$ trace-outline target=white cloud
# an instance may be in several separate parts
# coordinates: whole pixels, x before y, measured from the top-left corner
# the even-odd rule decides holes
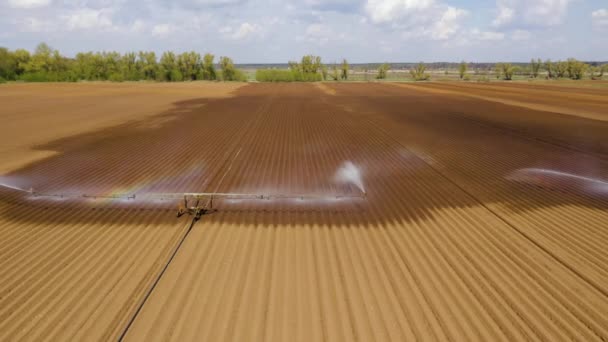
[[[306,6],[317,10],[326,11],[336,11],[341,13],[358,11],[362,3],[362,0],[308,0],[300,1],[296,0],[292,0],[296,6],[302,3]]]
[[[241,4],[247,0],[176,0],[171,2],[166,2],[169,4],[173,4],[178,5],[185,8],[199,8],[222,7],[233,6]]]
[[[218,32],[225,35],[229,35],[233,32],[232,27],[226,26],[222,26],[224,27],[220,27],[218,31],[220,31]]]
[[[338,5],[342,5],[350,3],[352,1],[346,0],[306,0],[302,1],[308,6],[310,6],[314,7],[319,6]]]
[[[498,9],[498,13],[497,17],[493,20],[493,25],[498,27],[501,26],[505,25],[513,21],[515,12],[513,8],[507,7],[504,5],[500,5],[499,3]]]
[[[140,19],[137,19],[130,25],[129,30],[130,31],[134,33],[141,33],[145,31],[146,25],[144,21]]]
[[[373,22],[378,23],[385,23],[390,22],[414,15],[418,12],[431,8],[435,4],[435,0],[368,0],[365,6],[365,10]]]
[[[505,35],[505,34],[501,32],[489,31],[482,31],[475,29],[471,31],[471,36],[474,40],[481,41],[499,41],[504,39]]]
[[[458,60],[462,59],[489,60],[499,59],[528,60],[531,53],[552,59],[565,58],[572,50],[581,51],[579,58],[600,59],[608,53],[604,32],[608,32],[608,7],[603,5],[606,0],[447,0],[130,0],[0,0],[0,36],[1,44],[13,49],[29,42],[49,41],[68,56],[82,50],[152,50],[160,52],[166,49],[208,51],[227,55],[246,62],[281,62],[309,53],[319,54],[328,62],[345,57],[358,62],[373,62],[385,60]],[[548,39],[560,37],[565,41],[575,31],[588,38],[557,43]],[[582,11],[573,11],[583,2],[597,6]],[[480,3],[489,3],[493,8],[480,7]],[[253,40],[260,49],[251,49]],[[581,26],[580,18],[589,22]],[[128,39],[116,39],[122,35]]]
[[[168,24],[158,24],[153,27],[151,33],[153,37],[159,38],[163,38],[167,36],[174,31],[174,27]]]
[[[33,17],[25,17],[23,18],[19,18],[16,20],[14,22],[20,32],[27,32],[32,33],[47,32],[55,30],[55,25],[49,21],[43,20]]]
[[[101,29],[112,29],[113,25],[109,10],[105,9],[96,10],[87,8],[79,9],[61,16],[68,30],[78,30]]]
[[[531,34],[529,31],[525,30],[514,30],[511,35],[511,39],[515,41],[525,41],[530,39],[531,38]]]
[[[353,40],[353,35],[342,25],[336,22],[337,28],[323,23],[313,23],[306,26],[302,34],[296,36],[296,41],[308,43],[322,47],[331,46],[326,44],[331,42],[333,47],[337,47],[339,50],[341,46],[350,44]],[[312,45],[304,45],[310,49]],[[310,50],[304,52],[310,54]]]
[[[48,6],[51,2],[51,0],[8,0],[8,5],[13,8],[29,9],[43,7]]]
[[[461,28],[461,22],[469,14],[466,10],[454,7],[432,0],[367,0],[365,7],[365,11],[372,23],[388,25],[397,30],[403,31],[402,36],[407,39],[420,38],[418,39],[446,40],[458,33]]]
[[[444,40],[448,39],[457,32],[460,28],[460,21],[467,15],[467,11],[460,9],[452,7],[448,7],[437,22],[433,24],[429,33],[432,39],[439,40]]]
[[[314,23],[309,25],[305,28],[304,36],[297,37],[299,41],[305,41],[318,44],[323,45],[335,38],[337,38],[335,33],[332,28],[324,24],[318,23]]]
[[[453,38],[449,40],[444,41],[442,45],[445,47],[466,47],[483,45],[492,42],[496,42],[503,41],[506,36],[503,32],[481,30],[477,28],[471,29],[464,29],[460,31],[458,35]]]
[[[319,23],[315,23],[306,27],[305,34],[310,37],[315,37],[317,38],[322,37],[326,38],[334,34],[333,30],[328,26],[324,24]]]
[[[608,28],[608,9],[600,9],[593,12],[592,13],[592,20],[594,27],[599,28]]]
[[[245,22],[235,27],[229,26],[223,26],[218,29],[219,33],[225,38],[233,40],[242,40],[255,37],[263,36],[264,31],[260,25],[247,22]],[[267,25],[272,25],[276,24],[276,19],[270,19],[267,21]]]
[[[244,39],[248,37],[250,37],[260,32],[260,26],[256,24],[251,24],[247,22],[244,22],[235,30],[230,34],[230,38],[238,40]]]
[[[521,26],[530,27],[545,27],[557,25],[561,23],[567,13],[568,7],[574,0],[497,0],[497,15],[493,22],[494,27],[517,27]]]

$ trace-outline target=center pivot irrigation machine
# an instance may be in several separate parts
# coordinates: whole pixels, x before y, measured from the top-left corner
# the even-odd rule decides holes
[[[311,194],[307,195],[287,194],[255,194],[233,193],[155,193],[129,194],[100,195],[82,194],[54,194],[38,192],[31,188],[27,192],[32,196],[38,198],[46,198],[101,199],[134,201],[139,200],[147,200],[166,201],[179,200],[177,212],[177,218],[187,214],[193,216],[194,220],[198,220],[204,215],[216,211],[213,206],[213,201],[218,199],[239,200],[329,200],[354,199],[367,199],[367,194],[363,191],[355,195],[317,195]]]

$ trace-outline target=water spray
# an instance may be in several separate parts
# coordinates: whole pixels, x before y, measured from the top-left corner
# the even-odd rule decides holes
[[[0,187],[2,187],[18,191],[23,192],[31,193],[32,192],[31,188],[30,190],[23,189],[18,187],[3,183],[0,183]]]
[[[364,186],[359,168],[349,161],[347,161],[338,169],[334,177],[335,181],[342,183],[349,183],[354,185],[364,194],[366,194],[365,188]]]
[[[551,176],[560,179],[564,179],[581,182],[586,185],[589,189],[603,193],[605,192],[608,193],[608,181],[603,180],[560,171],[548,169],[538,168],[526,168],[515,171],[509,178],[514,180],[518,180],[516,175],[530,175]]]
[[[336,182],[353,184],[362,192],[358,194],[313,194],[273,193],[253,193],[195,192],[166,193],[134,192],[102,194],[82,193],[49,193],[37,191],[33,189],[27,190],[0,182],[0,186],[29,194],[32,199],[67,200],[104,200],[129,202],[150,201],[180,201],[178,212],[178,217],[184,214],[189,214],[198,219],[204,214],[215,211],[213,207],[213,200],[241,201],[246,200],[275,200],[290,201],[295,200],[299,202],[304,201],[321,201],[329,203],[345,200],[364,200],[367,196],[363,183],[360,170],[351,162],[347,160],[337,171],[335,177]]]

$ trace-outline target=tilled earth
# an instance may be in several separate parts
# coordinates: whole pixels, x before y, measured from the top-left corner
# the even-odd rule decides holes
[[[0,340],[74,339],[287,341],[352,340],[607,340],[608,336],[608,150],[608,94],[606,90],[502,85],[486,86],[432,83],[422,85],[331,83],[325,84],[251,84],[236,90],[233,97],[182,101],[159,116],[54,141],[38,147],[59,153],[3,176],[12,186],[55,194],[130,194],[176,192],[226,192],[272,194],[365,195],[362,199],[215,200],[218,211],[204,217],[189,230],[190,217],[175,218],[174,202],[33,198],[13,189],[0,188]],[[335,175],[349,162],[360,172],[364,189]],[[584,111],[584,117],[548,110],[548,105]]]

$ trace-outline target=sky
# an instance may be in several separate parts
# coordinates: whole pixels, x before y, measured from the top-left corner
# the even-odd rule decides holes
[[[84,51],[194,51],[232,57],[236,63],[281,63],[298,59],[305,54],[320,55],[328,64],[347,58],[351,63],[441,61],[495,62],[500,61],[524,62],[537,58],[558,60],[572,57],[588,61],[608,61],[608,0],[285,0],[50,0],[0,0],[0,47],[33,49],[38,43],[45,42],[68,56]]]

